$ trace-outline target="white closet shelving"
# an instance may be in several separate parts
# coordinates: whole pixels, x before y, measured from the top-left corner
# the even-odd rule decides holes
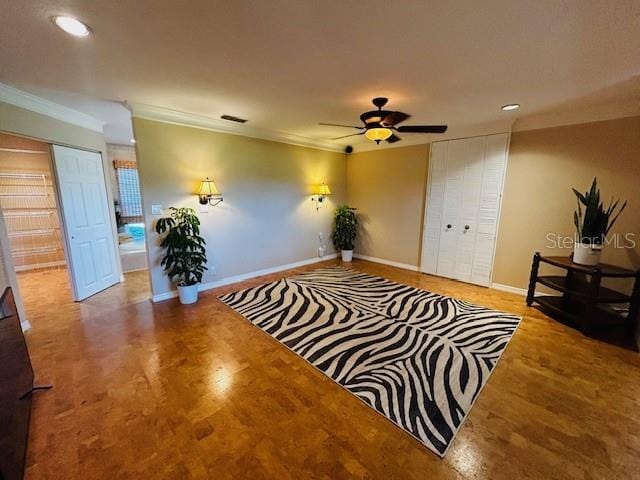
[[[11,247],[11,251],[15,266],[17,271],[65,266],[64,255],[52,180],[49,172],[40,172],[10,171],[4,166],[0,172],[0,201]]]

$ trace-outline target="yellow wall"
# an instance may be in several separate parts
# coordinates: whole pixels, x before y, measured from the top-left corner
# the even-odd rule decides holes
[[[427,178],[429,145],[412,146],[370,151],[349,155],[347,161],[348,203],[357,208],[361,227],[356,244],[356,254],[363,255],[418,267],[420,259],[422,228]]]
[[[597,176],[603,198],[607,201],[612,196],[628,200],[629,204],[611,233],[633,233],[640,242],[640,116],[620,119],[512,133],[494,269],[494,282],[526,289],[533,253],[569,255],[572,249],[548,249],[547,234],[574,235],[573,213],[576,208],[576,199],[570,187],[583,191],[588,189],[594,176]],[[633,249],[605,247],[603,261],[640,269],[640,243]]]
[[[138,118],[133,120],[148,239],[153,294],[158,295],[169,292],[172,287],[159,265],[162,253],[157,244],[157,236],[153,231],[157,217],[151,215],[151,205],[160,203],[165,209],[171,206],[190,206],[197,209],[206,241],[209,265],[217,270],[205,273],[204,283],[305,260],[317,258],[319,244],[318,233],[322,232],[328,253],[333,252],[330,237],[333,208],[346,199],[346,167],[344,154],[319,150]],[[202,214],[195,193],[201,178],[211,176],[224,198],[224,202]],[[318,213],[310,199],[310,185],[326,182],[333,192]]]

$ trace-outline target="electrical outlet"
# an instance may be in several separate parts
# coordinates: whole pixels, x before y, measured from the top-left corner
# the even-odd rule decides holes
[[[151,207],[151,211],[152,215],[162,215],[163,211],[163,209],[162,205],[158,204],[153,204]]]

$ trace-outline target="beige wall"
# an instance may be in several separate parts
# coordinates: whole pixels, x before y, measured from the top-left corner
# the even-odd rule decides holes
[[[332,212],[335,206],[346,199],[346,163],[344,154],[313,149],[142,119],[134,118],[137,157],[144,205],[153,293],[157,295],[169,292],[172,287],[158,263],[163,254],[157,245],[158,237],[153,231],[157,217],[151,215],[151,204],[161,204],[165,209],[171,206],[188,206],[199,209],[196,191],[201,177],[212,177],[224,197],[224,202],[216,207],[208,207],[208,213],[198,213],[202,223],[202,231],[207,243],[209,266],[217,269],[206,273],[203,282],[211,282],[238,275],[318,257],[318,233],[322,232],[328,253],[334,252],[330,239]],[[318,213],[310,199],[310,186],[325,181],[334,193]]]
[[[71,124],[5,103],[0,102],[0,132],[12,133],[17,135],[29,137],[53,143],[103,152],[107,151],[103,134]]]
[[[576,199],[570,187],[583,191],[588,189],[594,176],[597,176],[603,198],[607,201],[612,196],[628,200],[629,204],[614,228],[613,233],[633,233],[640,242],[640,116],[622,119],[512,133],[495,262],[493,282],[523,288],[527,286],[532,256],[536,250],[544,254],[570,254],[572,249],[555,249],[547,247],[547,234],[574,235],[573,213],[576,208]],[[640,269],[640,244],[634,249],[605,247],[603,261]]]
[[[349,155],[347,161],[348,203],[357,208],[361,226],[355,252],[359,254],[414,266],[418,266],[420,259],[422,227],[427,178],[429,145],[417,145],[412,146],[362,152]]]

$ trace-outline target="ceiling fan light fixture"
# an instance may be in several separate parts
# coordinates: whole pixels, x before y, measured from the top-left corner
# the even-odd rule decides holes
[[[374,127],[366,130],[365,137],[369,139],[378,143],[389,138],[393,133],[391,129],[382,127]]]

